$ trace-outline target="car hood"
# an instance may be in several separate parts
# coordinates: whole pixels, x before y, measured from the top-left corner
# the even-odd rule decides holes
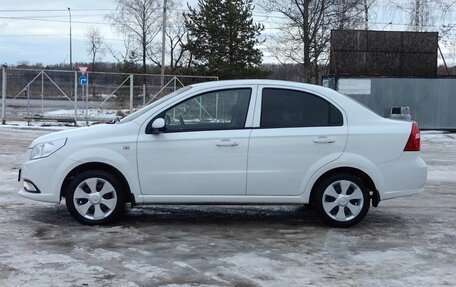
[[[119,126],[116,124],[98,124],[100,125],[95,125],[88,127],[83,127],[71,129],[55,132],[48,134],[42,136],[36,139],[30,144],[29,148],[31,148],[38,144],[51,141],[58,140],[63,138],[67,138],[71,139],[90,136],[96,137],[116,129]]]

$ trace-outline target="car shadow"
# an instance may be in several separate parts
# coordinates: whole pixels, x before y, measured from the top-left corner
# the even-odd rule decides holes
[[[319,226],[325,226],[310,209],[303,206],[288,206],[284,205],[272,206],[230,206],[208,205],[150,205],[138,207],[127,207],[125,212],[120,220],[106,226],[133,226],[138,227],[142,225],[184,225],[193,224],[198,225],[202,224],[209,225],[230,224],[234,225],[255,224],[270,224],[274,223],[286,225]],[[64,204],[52,206],[37,206],[27,209],[27,212],[22,212],[24,217],[31,220],[54,225],[80,225],[69,214]]]
[[[276,223],[292,225],[322,225],[312,211],[302,206],[233,206],[201,205],[171,205],[161,206],[151,206],[129,209],[122,220],[122,224],[139,224],[143,223],[170,224],[237,224],[268,223],[266,224]]]
[[[302,206],[279,205],[247,206],[192,205],[149,205],[131,208],[127,207],[124,215],[119,221],[104,226],[111,227],[115,226],[124,227],[134,227],[139,228],[154,225],[180,226],[197,225],[212,225],[249,226],[256,225],[258,226],[274,224],[284,226],[319,227],[329,228],[321,221],[310,208]],[[53,206],[38,206],[28,209],[23,214],[26,218],[45,223],[60,226],[82,226],[77,222],[68,213],[64,204]],[[388,212],[372,209],[366,217],[358,226],[396,226],[407,225],[408,219],[398,214],[392,214],[390,209]]]

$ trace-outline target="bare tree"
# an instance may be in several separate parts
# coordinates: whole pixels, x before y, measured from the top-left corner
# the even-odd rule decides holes
[[[456,27],[454,20],[456,16],[456,0],[408,0],[405,2],[397,2],[397,0],[390,0],[391,3],[400,11],[404,13],[409,17],[410,29],[417,32],[431,31],[435,31],[439,32],[439,40],[444,42],[448,41],[448,37],[453,33]]]
[[[171,73],[175,73],[180,67],[187,67],[190,65],[191,57],[190,52],[183,47],[187,41],[187,30],[184,23],[184,18],[180,8],[181,8],[179,4],[173,1],[168,0],[167,15],[167,24],[165,36],[166,40],[166,48],[165,52],[169,67]],[[161,42],[156,42],[149,48],[148,55],[149,59],[156,65],[161,68],[161,57],[162,47]]]
[[[160,31],[161,15],[160,0],[117,0],[116,12],[109,16],[110,19],[117,30],[125,36],[125,39],[132,39],[140,48],[140,56],[142,60],[142,72],[147,74],[147,53],[154,39]]]
[[[136,54],[136,48],[131,37],[127,35],[123,35],[123,49],[119,51],[119,50],[115,49],[110,45],[107,44],[106,47],[109,52],[114,59],[119,63],[123,63],[124,62],[134,60],[132,61],[136,62],[138,61],[138,57]]]
[[[429,0],[409,0],[406,2],[399,2],[396,0],[390,0],[391,3],[398,9],[408,15],[410,25],[410,29],[417,32],[423,32],[429,30],[426,28],[431,24],[430,9],[430,4]]]
[[[138,64],[141,59],[137,52],[137,46],[134,45],[134,40],[127,35],[123,35],[123,49],[119,51],[120,50],[114,49],[111,45],[106,45],[107,49],[111,55],[121,66],[121,71],[125,73],[135,73],[139,72],[137,68]]]
[[[362,5],[361,9],[363,13],[364,22],[364,26],[365,30],[368,30],[369,28],[369,24],[370,10],[376,1],[377,0],[362,0]]]
[[[302,79],[306,82],[318,82],[319,78],[319,70],[320,62],[327,60],[328,54],[330,35],[330,29],[345,29],[352,28],[359,24],[361,17],[358,7],[359,0],[293,0],[289,1],[277,0],[264,0],[261,6],[267,11],[280,13],[286,19],[285,23],[281,28],[282,33],[274,38],[274,43],[271,53],[282,63],[290,61],[299,64],[302,68],[301,73]]]
[[[87,52],[91,59],[91,70],[95,72],[95,65],[97,61],[101,60],[101,58],[105,55],[105,51],[104,42],[99,29],[95,27],[90,27],[85,34],[88,41],[88,43]]]
[[[325,24],[328,24],[332,26],[337,29],[351,29],[359,25],[363,20],[361,7],[364,0],[326,0],[327,4],[325,14],[327,20]]]
[[[426,27],[429,23],[429,13],[428,0],[414,0],[412,8],[411,15],[412,16],[410,22],[414,27],[415,31],[419,32],[426,31]]]

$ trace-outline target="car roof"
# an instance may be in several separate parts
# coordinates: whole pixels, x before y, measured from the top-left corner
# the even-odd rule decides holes
[[[267,85],[286,88],[294,88],[315,93],[325,97],[326,99],[330,99],[334,101],[347,112],[347,111],[351,114],[359,114],[359,118],[365,119],[368,117],[378,118],[379,116],[363,105],[360,104],[349,97],[329,88],[317,85],[298,82],[278,80],[258,79],[247,79],[243,80],[231,80],[213,81],[195,84],[190,86],[200,89],[222,88],[243,85]]]
[[[292,87],[324,92],[329,89],[318,85],[304,83],[292,81],[277,80],[259,79],[240,79],[238,80],[230,80],[212,81],[201,83],[193,84],[190,86],[197,88],[201,88],[222,87],[236,85],[272,85]]]

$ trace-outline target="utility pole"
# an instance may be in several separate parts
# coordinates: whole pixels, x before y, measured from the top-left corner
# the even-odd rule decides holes
[[[72,25],[71,10],[69,6],[68,8],[69,15],[70,27],[70,70],[74,69],[73,68],[72,61]]]
[[[71,82],[73,82],[70,80],[70,99],[73,95],[73,89],[74,87],[75,106],[75,125],[77,125],[77,72],[75,72],[75,77],[74,86],[75,87],[71,86]],[[70,28],[70,70],[73,70],[72,53],[72,24],[71,11],[70,7],[68,7]]]
[[[166,20],[167,0],[163,0],[163,18],[162,37],[162,49],[161,68],[161,86],[163,89],[164,84],[165,66],[165,50],[166,30]]]

